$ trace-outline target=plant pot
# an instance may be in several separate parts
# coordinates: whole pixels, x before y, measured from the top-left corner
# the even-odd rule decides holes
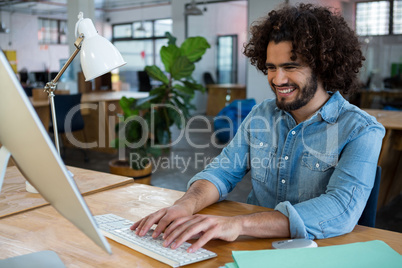
[[[109,162],[109,166],[111,174],[119,175],[127,177],[132,177],[134,180],[134,182],[144,184],[150,185],[151,181],[152,168],[152,164],[150,161],[149,164],[143,169],[139,170],[135,170],[130,167],[128,161],[124,160],[122,160],[114,159]]]

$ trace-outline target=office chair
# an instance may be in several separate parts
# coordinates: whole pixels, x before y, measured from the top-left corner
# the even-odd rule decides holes
[[[382,167],[378,166],[376,172],[374,184],[372,189],[368,200],[361,216],[358,222],[359,225],[363,225],[369,227],[375,227],[376,214],[377,210],[377,204],[379,192],[381,176],[381,168]]]
[[[139,83],[139,91],[142,92],[149,92],[152,88],[152,86],[150,82],[150,79],[146,71],[138,71],[137,74],[138,79]]]
[[[205,72],[204,71],[203,78],[205,85],[214,84],[215,84],[215,82],[210,72]]]
[[[66,118],[70,110],[81,103],[81,93],[76,94],[66,95],[55,95],[54,100],[56,117],[57,125],[57,129],[59,134],[64,134],[68,131],[65,128],[65,124]],[[86,142],[86,137],[84,129],[84,121],[81,112],[75,112],[73,116],[71,120],[71,132],[79,131],[83,132],[84,141]],[[84,154],[84,159],[86,163],[89,160],[86,151],[82,148],[81,148]],[[53,130],[52,124],[49,129],[52,134]],[[63,148],[63,156],[65,153],[65,148]],[[59,140],[62,141],[62,139]]]

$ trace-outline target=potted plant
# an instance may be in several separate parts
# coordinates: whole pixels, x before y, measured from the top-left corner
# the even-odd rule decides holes
[[[116,127],[118,137],[114,142],[115,148],[124,149],[126,153],[126,161],[111,161],[109,164],[111,168],[111,172],[117,174],[113,166],[115,164],[124,165],[132,174],[139,170],[143,174],[138,177],[149,177],[152,169],[150,156],[156,157],[164,150],[169,150],[172,136],[170,128],[175,124],[180,130],[190,116],[190,110],[196,108],[190,103],[196,91],[205,92],[205,87],[193,79],[192,75],[195,69],[195,62],[199,61],[210,46],[204,37],[192,37],[188,38],[182,43],[180,47],[176,45],[176,38],[169,33],[166,33],[168,40],[167,46],[163,46],[160,51],[160,57],[165,69],[164,73],[157,65],[145,66],[145,70],[152,79],[160,82],[161,85],[151,90],[148,98],[138,99],[123,97],[120,101],[120,105],[123,111],[123,115]],[[119,174],[132,177],[137,177],[131,175]]]

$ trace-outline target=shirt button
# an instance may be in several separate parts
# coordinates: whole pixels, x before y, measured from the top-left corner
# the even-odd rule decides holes
[[[286,180],[284,179],[281,180],[282,184],[285,184]]]
[[[296,134],[296,131],[292,131],[291,134],[294,135]]]
[[[261,148],[263,146],[263,142],[260,142],[259,146],[260,144]]]
[[[284,159],[287,160],[290,158],[287,156],[285,156]]]
[[[319,162],[318,164],[317,162],[315,166],[317,167],[315,168],[317,168],[321,167],[320,166]]]

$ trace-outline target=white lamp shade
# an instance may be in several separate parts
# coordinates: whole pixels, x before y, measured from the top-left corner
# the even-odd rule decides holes
[[[114,45],[111,44],[108,40],[101,36],[97,35],[84,40],[81,49],[81,53],[80,57],[82,70],[87,82],[88,81],[91,80],[104,74],[109,72],[114,69],[122,66],[126,64],[121,55]]]
[[[97,34],[97,33],[91,19],[83,19],[77,22],[78,33],[84,35],[84,39],[82,43],[80,57],[82,70],[87,82],[91,80],[126,64],[117,48],[105,38]]]

